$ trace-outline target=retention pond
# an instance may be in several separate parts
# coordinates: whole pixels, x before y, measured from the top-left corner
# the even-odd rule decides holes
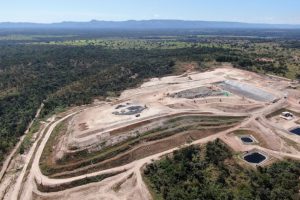
[[[300,127],[298,127],[296,128],[291,130],[290,132],[292,133],[300,136]]]
[[[264,155],[258,152],[251,152],[253,153],[249,153],[244,156],[244,160],[245,160],[250,163],[254,164],[258,164],[262,163],[265,159],[266,160],[267,157]]]
[[[241,138],[242,142],[247,144],[250,143],[254,143],[254,141],[251,137],[247,136],[241,136]]]

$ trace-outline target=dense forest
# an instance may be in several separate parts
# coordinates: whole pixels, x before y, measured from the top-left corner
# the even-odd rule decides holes
[[[1,30],[0,36],[0,164],[5,154],[12,148],[26,129],[42,102],[45,104],[40,117],[44,117],[62,108],[90,103],[96,97],[118,96],[123,89],[136,86],[146,79],[152,77],[158,77],[181,72],[179,62],[195,62],[198,66],[197,70],[204,70],[223,62],[230,62],[236,67],[263,73],[270,73],[293,78],[299,78],[300,70],[298,59],[300,59],[299,48],[292,41],[298,41],[297,32],[285,32],[286,38],[280,36],[281,32],[268,33],[279,38],[270,39],[266,32],[255,32],[247,33],[258,37],[246,37],[247,32],[240,33],[244,37],[234,36],[239,33],[224,31],[211,33],[213,36],[202,36],[195,32],[162,32],[156,31],[132,33],[126,32],[109,32],[97,33],[87,32],[78,34],[61,30],[53,31],[46,32],[40,31],[29,33],[16,30],[12,33],[8,30]],[[215,34],[224,32],[224,38]],[[289,52],[293,49],[293,55]]]
[[[0,161],[9,148],[13,146],[17,140],[23,133],[29,123],[33,118],[38,108],[43,101],[45,105],[41,115],[44,116],[59,108],[90,103],[94,97],[100,96],[117,95],[126,88],[135,86],[140,83],[146,78],[163,76],[174,72],[175,68],[175,59],[190,60],[201,61],[202,57],[196,50],[192,51],[185,49],[168,51],[164,50],[151,51],[145,50],[110,50],[95,46],[83,47],[53,46],[51,47],[39,46],[3,46],[0,52],[0,117],[0,135],[1,139],[0,146]],[[215,49],[202,49],[201,52],[208,54],[216,52],[221,50]]]
[[[257,170],[245,168],[237,164],[230,150],[219,140],[208,143],[205,147],[191,146],[174,152],[174,154],[147,166],[144,172],[146,182],[147,182],[154,198],[155,199],[178,200],[192,200],[220,199],[224,200],[228,199],[243,200],[241,199],[254,200],[294,200],[299,199],[299,194],[300,184],[299,180],[300,172],[300,163],[292,161],[283,161],[275,163],[265,168],[258,167]]]

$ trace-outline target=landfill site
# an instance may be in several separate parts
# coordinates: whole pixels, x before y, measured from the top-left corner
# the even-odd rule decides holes
[[[225,66],[204,72],[188,72],[183,75],[149,79],[137,88],[125,90],[118,98],[108,98],[104,101],[96,100],[90,105],[75,107],[54,116],[44,121],[40,129],[35,135],[35,140],[30,150],[24,155],[12,159],[1,173],[0,199],[9,200],[52,200],[72,200],[93,199],[97,196],[109,200],[125,199],[146,200],[151,199],[151,195],[143,179],[143,169],[146,165],[171,153],[175,150],[188,145],[204,144],[219,138],[238,154],[240,162],[250,167],[265,166],[278,160],[289,159],[300,160],[300,92],[294,88],[298,83],[275,76],[262,75]]]

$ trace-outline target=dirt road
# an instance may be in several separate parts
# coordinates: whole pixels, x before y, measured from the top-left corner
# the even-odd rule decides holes
[[[34,119],[32,120],[27,129],[25,132],[26,133],[22,136],[17,144],[6,159],[3,164],[2,169],[1,167],[0,178],[0,183],[12,159],[17,152],[20,147],[20,146],[22,143],[26,135],[29,131],[33,123],[39,116],[41,111],[44,106],[44,104],[42,103],[37,111]]]
[[[211,116],[218,116],[222,115],[231,116],[249,116],[239,124],[229,129],[201,139],[194,141],[190,144],[184,145],[195,145],[204,144],[219,138],[229,145],[240,151],[249,151],[253,149],[260,150],[276,157],[285,158],[300,159],[300,154],[296,150],[291,153],[287,153],[288,148],[280,139],[279,135],[271,130],[280,128],[269,122],[264,116],[277,110],[285,106],[289,103],[284,97],[284,92],[278,92],[278,101],[273,103],[257,102],[239,97],[217,98],[214,97],[199,101],[200,102],[178,99],[171,99],[166,94],[170,92],[170,88],[176,88],[176,84],[184,84],[177,87],[177,90],[190,88],[200,84],[206,84],[211,82],[213,77],[218,77],[212,81],[222,81],[227,76],[237,79],[241,79],[241,70],[229,70],[229,75],[226,75],[227,71],[222,69],[218,71],[204,74],[191,74],[192,81],[185,77],[169,77],[147,83],[135,90],[130,90],[126,91],[120,96],[127,100],[131,98],[132,102],[136,102],[140,99],[147,99],[144,101],[155,107],[147,115],[138,119],[134,116],[119,118],[117,116],[109,115],[115,108],[114,103],[112,106],[105,104],[105,108],[109,109],[102,112],[101,107],[96,110],[91,109],[86,112],[82,110],[77,110],[68,114],[61,118],[51,121],[44,127],[43,132],[33,145],[26,158],[25,163],[18,177],[11,195],[8,199],[15,200],[21,199],[28,200],[33,199],[35,193],[40,199],[70,199],[74,200],[91,199],[111,199],[115,200],[124,199],[137,199],[146,200],[152,198],[143,180],[141,169],[146,165],[184,146],[179,146],[132,162],[123,166],[110,169],[68,178],[56,179],[48,177],[42,174],[39,163],[42,153],[48,140],[56,126],[62,121],[79,113],[83,114],[78,119],[80,123],[87,119],[87,125],[95,129],[106,127],[108,131],[111,128],[122,128],[122,126],[133,125],[144,120],[150,119],[155,120],[161,116],[161,110],[168,111],[165,115],[183,112],[199,111],[208,112],[209,110]],[[279,141],[282,146],[277,149],[270,149],[256,145],[244,145],[228,135],[236,130],[252,126],[256,126],[266,138],[270,138],[270,143]],[[88,177],[94,177],[103,174],[124,171],[124,172],[96,183],[92,183],[61,191],[49,193],[45,193],[38,191],[36,183],[44,186],[53,187],[79,180],[83,180]],[[238,105],[244,107],[255,105],[261,105],[261,107],[245,112],[241,111],[237,112],[222,110],[225,106],[233,107]],[[80,134],[84,139],[93,139],[97,134],[89,136],[86,132]],[[247,76],[247,82],[252,76],[257,77],[249,72]],[[211,106],[218,103],[221,104],[220,109]],[[254,80],[255,84],[260,84],[260,80]],[[172,110],[169,105],[176,106]],[[224,73],[222,77],[218,76]],[[157,94],[160,89],[161,93]],[[273,88],[269,90],[273,92]],[[85,134],[88,138],[84,138]]]

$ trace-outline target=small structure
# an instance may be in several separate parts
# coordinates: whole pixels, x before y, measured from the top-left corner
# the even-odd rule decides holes
[[[281,116],[280,117],[286,120],[291,120],[295,117],[294,116],[292,113],[288,112],[282,112]]]

